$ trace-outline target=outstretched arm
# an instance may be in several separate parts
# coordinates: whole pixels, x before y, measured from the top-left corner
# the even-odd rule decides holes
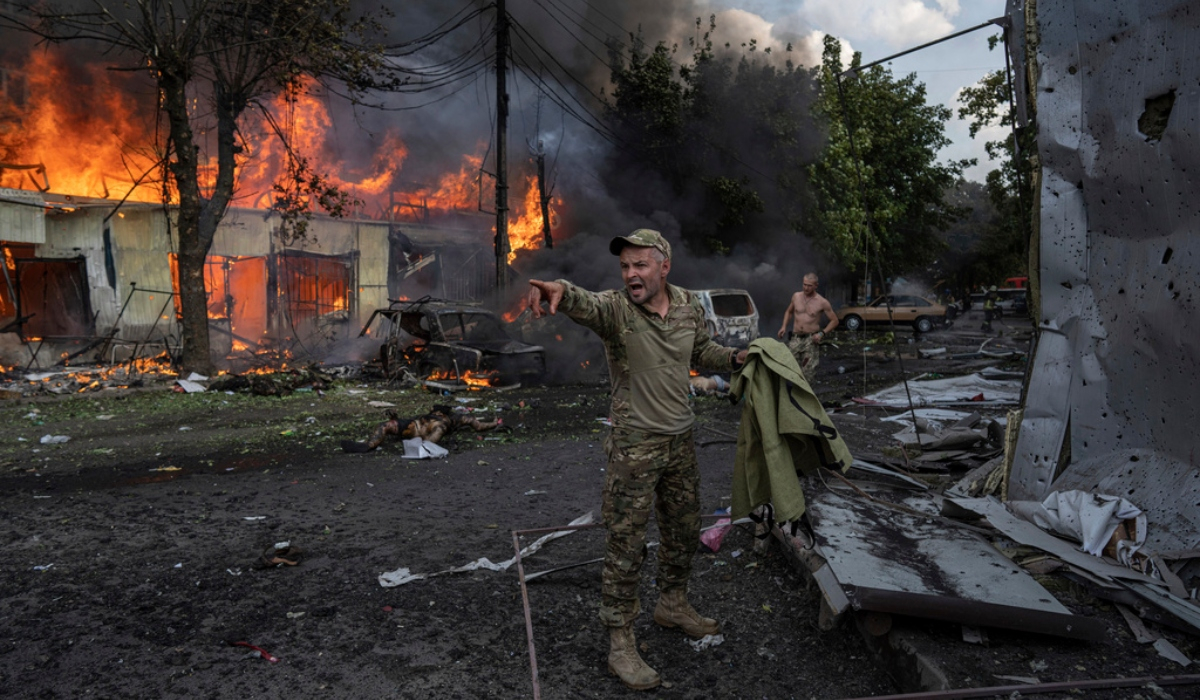
[[[534,318],[540,318],[548,312],[540,307],[541,303],[546,301],[549,314],[555,314],[560,311],[577,323],[594,331],[603,338],[615,332],[615,317],[619,304],[616,294],[612,292],[595,293],[584,290],[565,280],[548,281],[530,280],[530,288],[527,298],[528,306]]]
[[[544,313],[541,306],[542,301],[546,301],[548,305],[548,312],[552,315],[556,314],[558,306],[562,299],[566,288],[559,282],[535,280],[531,279],[529,292],[527,297],[528,307],[531,311],[534,318],[541,318]]]

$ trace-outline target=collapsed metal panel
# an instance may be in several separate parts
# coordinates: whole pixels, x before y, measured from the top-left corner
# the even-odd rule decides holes
[[[931,518],[924,518],[830,492],[817,492],[810,495],[807,514],[820,549],[849,600],[856,609],[911,615],[967,624],[1028,631],[1082,639],[1099,639],[1104,633],[1104,625],[1096,620],[1075,616],[1026,573],[979,536]]]
[[[1043,324],[1060,330],[1069,342],[1040,344],[1034,374],[1070,366],[1070,401],[1063,407],[1031,387],[1028,407],[1053,414],[1038,425],[1027,417],[1021,428],[1044,433],[1049,422],[1069,429],[1071,463],[1062,479],[1070,478],[1072,468],[1116,451],[1146,448],[1192,469],[1199,442],[1200,378],[1193,370],[1200,346],[1200,338],[1183,330],[1196,323],[1200,292],[1200,209],[1193,204],[1200,152],[1200,5],[1184,0],[1094,4],[1085,0],[1037,3],[1037,68],[1036,103],[1039,151],[1042,165],[1040,240]],[[1140,500],[1186,511],[1185,494],[1170,491],[1168,485],[1147,482]],[[1013,487],[1038,496],[1038,486],[1025,480],[1040,474],[1031,462],[1032,449],[1017,450]],[[1200,529],[1183,535],[1200,542]],[[1122,488],[1116,475],[1107,486]],[[1157,514],[1149,509],[1152,529]]]
[[[1066,430],[1065,417],[1069,410],[1070,388],[1072,373],[1069,341],[1063,333],[1044,328],[1039,342],[1038,361],[1033,368],[1029,384],[1025,410],[1014,457],[1010,480],[1009,497],[1019,500],[1039,500],[1046,495],[1055,475]]]
[[[0,240],[17,243],[26,243],[41,244],[46,242],[46,233],[44,209],[45,201],[40,194],[19,190],[0,188]]]

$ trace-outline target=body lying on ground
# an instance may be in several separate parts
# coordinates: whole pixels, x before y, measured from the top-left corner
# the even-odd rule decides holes
[[[409,419],[400,418],[396,412],[391,410],[387,412],[388,420],[378,426],[369,440],[365,442],[359,442],[346,440],[341,443],[343,450],[347,452],[360,453],[372,451],[384,443],[389,436],[398,436],[400,440],[419,438],[438,444],[443,438],[460,429],[469,428],[477,432],[489,431],[502,425],[503,421],[498,418],[493,421],[481,421],[468,414],[456,412],[452,407],[444,405],[435,405],[430,412],[420,417]]]

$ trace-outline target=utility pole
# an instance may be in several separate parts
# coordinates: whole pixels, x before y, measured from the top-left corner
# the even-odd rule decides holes
[[[543,224],[544,243],[546,248],[553,248],[553,244],[549,214],[549,206],[550,197],[546,188],[545,173],[545,156],[543,142],[539,140],[536,154],[537,172],[540,202]]]
[[[505,0],[497,0],[496,47],[497,130],[496,171],[496,232],[495,243],[496,265],[496,288],[500,293],[507,287],[507,261],[510,248],[507,226],[507,199],[508,195],[507,172],[507,134],[508,96],[506,90],[506,61],[509,38],[509,30],[505,4]]]

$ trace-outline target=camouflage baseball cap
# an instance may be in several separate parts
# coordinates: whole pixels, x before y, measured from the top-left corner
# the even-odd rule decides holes
[[[610,244],[610,252],[614,255],[619,255],[622,249],[628,245],[654,248],[662,252],[666,259],[671,259],[671,246],[657,230],[644,229],[638,229],[627,235],[613,238]]]

